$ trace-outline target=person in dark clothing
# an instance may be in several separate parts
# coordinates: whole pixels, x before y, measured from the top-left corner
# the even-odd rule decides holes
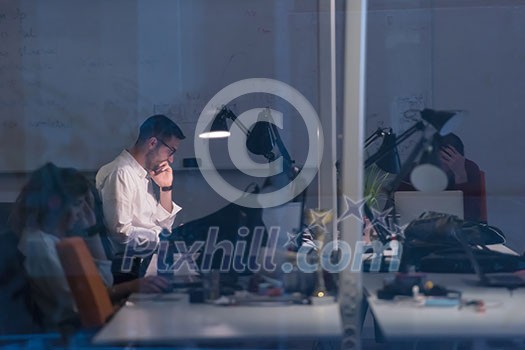
[[[438,166],[447,174],[448,182],[447,190],[459,190],[463,192],[464,204],[464,219],[477,222],[482,221],[482,216],[481,212],[482,200],[481,196],[482,188],[481,172],[477,164],[465,157],[463,141],[456,135],[452,133],[445,136],[435,135],[433,141],[433,151],[427,157],[426,161]],[[404,181],[397,190],[401,191],[415,190],[410,181]]]

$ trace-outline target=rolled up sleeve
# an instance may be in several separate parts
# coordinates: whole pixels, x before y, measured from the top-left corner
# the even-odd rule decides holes
[[[155,221],[158,225],[164,229],[171,230],[175,219],[176,215],[182,208],[176,204],[177,203],[172,202],[172,211],[168,212],[160,203],[157,205],[156,212],[156,216],[155,214],[156,219]]]

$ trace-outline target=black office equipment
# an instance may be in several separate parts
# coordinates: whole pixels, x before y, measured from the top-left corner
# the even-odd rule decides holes
[[[480,280],[480,284],[484,286],[501,287],[512,289],[520,287],[525,287],[525,278],[522,276],[512,272],[506,273],[485,273],[478,262],[473,252],[473,248],[468,244],[464,236],[460,233],[456,232],[456,237],[465,251],[474,270]],[[525,269],[525,261],[522,267],[521,265],[521,269]],[[518,265],[516,270],[520,269]]]
[[[257,256],[250,256],[250,248],[255,237],[260,241],[253,244],[255,248],[265,245],[267,240],[267,233],[262,218],[262,209],[258,208],[248,208],[240,206],[235,203],[231,203],[215,212],[204,217],[184,224],[174,229],[168,240],[173,241],[183,241],[189,249],[196,241],[205,242],[210,238],[210,229],[217,232],[217,243],[226,241],[231,243],[234,249],[231,255],[223,254],[223,250],[217,249],[213,255],[207,258],[212,260],[209,268],[225,270],[220,272],[234,271],[232,264],[239,258],[244,267],[234,272],[249,273],[249,262],[253,263]],[[196,262],[199,268],[202,268],[205,262],[204,245],[200,250],[201,253]],[[235,256],[237,246],[238,241],[245,241],[242,245],[244,249],[238,257]],[[239,233],[241,228],[248,231],[246,236],[241,236]],[[222,262],[225,259],[231,263],[227,269]]]
[[[525,269],[525,259],[519,256],[502,253],[490,250],[485,246],[493,244],[500,244],[504,242],[503,234],[495,228],[484,224],[479,224],[462,220],[452,215],[430,212],[423,215],[418,219],[413,221],[404,231],[405,235],[401,265],[401,269],[406,269],[411,265],[418,271],[444,273],[475,273],[475,264],[486,273],[510,272]]]

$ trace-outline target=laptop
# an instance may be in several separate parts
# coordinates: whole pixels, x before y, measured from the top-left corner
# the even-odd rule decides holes
[[[201,284],[202,282],[198,269],[194,266],[189,265],[187,262],[182,263],[179,268],[172,271],[162,272],[158,270],[158,254],[156,253],[151,256],[150,262],[145,273],[145,277],[150,276],[160,275],[166,279],[173,287],[177,287],[197,285]],[[173,262],[177,261],[182,257],[177,253],[173,253]],[[196,259],[198,256],[197,254],[194,258]]]
[[[394,195],[395,206],[396,212],[399,216],[399,225],[405,225],[416,219],[422,214],[429,211],[454,215],[463,220],[464,215],[463,192],[459,191],[422,192],[420,191],[397,191]]]

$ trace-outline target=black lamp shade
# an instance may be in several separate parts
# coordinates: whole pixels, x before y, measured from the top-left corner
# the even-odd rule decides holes
[[[229,137],[230,134],[226,119],[222,113],[219,113],[214,119],[211,124],[210,131],[201,133],[199,136],[201,138],[222,138]]]
[[[275,155],[272,151],[277,146],[284,158],[289,160],[289,155],[281,140],[275,125],[273,123],[261,120],[257,121],[250,130],[243,124],[231,110],[224,105],[211,123],[209,131],[201,133],[199,137],[204,139],[215,138],[222,138],[229,137],[230,133],[227,121],[229,119],[236,123],[240,129],[247,137],[246,142],[246,146],[251,153],[258,155],[262,155],[270,161],[275,160]],[[268,109],[260,113],[270,113]]]
[[[430,124],[438,131],[441,136],[444,136],[454,131],[457,127],[460,119],[456,111],[437,111],[430,109],[425,109],[421,111],[421,118]]]
[[[275,147],[276,137],[274,133],[272,124],[268,122],[264,121],[257,121],[254,125],[250,131],[246,141],[246,145],[249,151],[257,155],[269,155]]]
[[[389,133],[384,135],[382,143],[378,151],[378,154],[384,154],[381,158],[376,161],[376,165],[383,170],[389,173],[396,174],[400,172],[400,159],[396,145],[396,135],[393,133]]]

